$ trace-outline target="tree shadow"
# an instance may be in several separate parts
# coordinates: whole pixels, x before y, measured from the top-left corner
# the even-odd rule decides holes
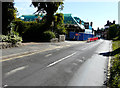
[[[108,56],[106,57],[110,56],[113,56],[117,54],[120,54],[120,48],[119,48],[115,50],[110,52],[99,53],[99,55]]]

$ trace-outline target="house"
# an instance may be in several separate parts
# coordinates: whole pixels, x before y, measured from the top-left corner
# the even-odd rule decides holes
[[[115,24],[115,20],[114,19],[113,23],[108,20],[107,22],[108,23],[104,25],[104,32],[101,34],[103,34],[103,38],[107,39],[107,34],[108,30],[107,30],[110,26]]]
[[[88,40],[86,39],[90,38],[94,36],[93,33],[92,23],[93,25],[92,21],[89,26],[89,22],[85,22],[78,17],[73,17],[72,14],[64,14],[64,23],[66,27],[67,25],[67,30],[69,33],[67,37],[69,37],[70,40],[81,40],[79,41],[84,40]]]
[[[104,25],[105,29],[109,28],[111,25],[115,24],[115,20],[114,19],[113,23],[108,20],[107,22],[108,23]]]

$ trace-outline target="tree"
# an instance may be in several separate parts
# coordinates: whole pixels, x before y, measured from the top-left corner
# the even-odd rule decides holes
[[[61,34],[66,34],[67,33],[66,29],[64,25],[64,24],[63,20],[64,22],[64,17],[63,13],[56,13],[54,17],[54,32],[56,33],[56,37],[57,37]]]
[[[50,2],[34,2],[34,0],[32,0],[32,3],[34,7],[37,7],[37,11],[34,13],[39,13],[37,14],[42,13],[40,14],[45,13],[46,14],[45,19],[46,17],[46,24],[45,22],[46,28],[49,28],[51,26],[52,22],[54,19],[54,14],[58,9],[60,5],[61,7],[61,11],[63,8],[63,2],[62,1],[60,2],[54,2],[56,1]]]
[[[115,24],[113,24],[113,26],[112,24],[108,30],[107,35],[107,39],[113,39],[120,36],[119,25]]]
[[[14,3],[12,2],[2,2],[2,34],[7,35],[10,30],[10,24],[15,17],[15,13],[16,11],[14,7]]]
[[[104,31],[104,28],[99,29],[102,31]]]

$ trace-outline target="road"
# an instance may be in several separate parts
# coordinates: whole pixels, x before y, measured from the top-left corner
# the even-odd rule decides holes
[[[106,80],[106,76],[105,72],[107,68],[108,58],[108,57],[102,55],[101,53],[105,53],[110,51],[109,50],[111,46],[111,42],[107,40],[101,40],[103,39],[94,42],[77,44],[76,44],[69,47],[60,48],[43,52],[37,53],[32,55],[21,57],[19,57],[15,59],[2,62],[2,66],[3,84],[5,86],[102,86],[105,80]]]

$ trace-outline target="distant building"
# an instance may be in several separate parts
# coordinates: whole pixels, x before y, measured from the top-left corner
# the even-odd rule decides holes
[[[93,25],[92,21],[89,26],[89,22],[86,22],[82,20],[78,17],[73,17],[72,14],[64,14],[64,24],[68,26],[67,29],[67,30],[69,34],[68,35],[69,39],[74,40],[78,40],[82,41],[83,40],[88,40],[86,39],[94,37],[93,32],[92,23]]]
[[[115,24],[115,20],[114,19],[113,23],[108,20],[106,25],[104,25],[104,32],[102,33],[103,37],[103,38],[107,39],[108,35],[107,37],[108,30],[107,30],[110,26]]]
[[[73,17],[72,14],[64,14],[64,24],[70,25],[72,27],[69,27],[68,31],[79,32],[84,32],[89,34],[93,34],[92,33],[93,30],[91,29],[93,29],[92,26],[93,23],[91,22],[89,26],[89,22],[85,22],[78,17]]]
[[[114,19],[113,23],[108,20],[106,25],[104,25],[105,29],[109,28],[111,25],[115,24],[115,20]]]

